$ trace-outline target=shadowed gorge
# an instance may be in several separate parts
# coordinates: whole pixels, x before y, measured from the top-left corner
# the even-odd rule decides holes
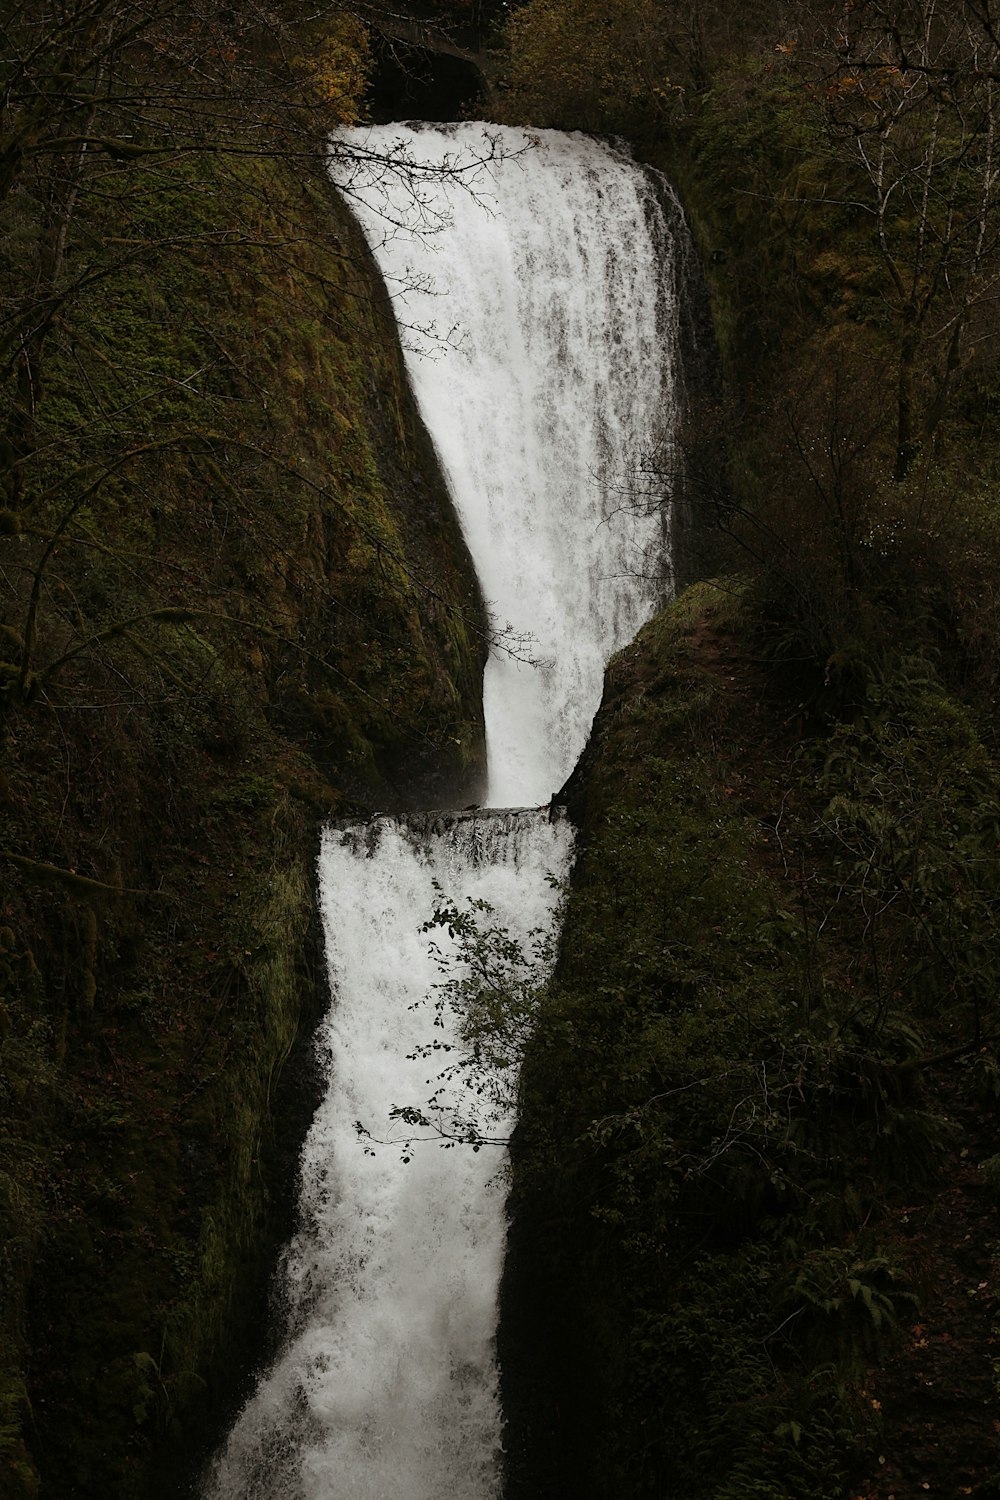
[[[312,867],[318,817],[343,808],[474,797],[483,777],[481,679],[486,627],[477,584],[403,370],[394,328],[362,240],[327,184],[321,161],[234,153],[90,167],[80,181],[59,273],[69,289],[44,343],[3,388],[8,494],[3,566],[2,969],[0,1471],[4,1496],[172,1493],[228,1395],[234,1370],[259,1344],[275,1237],[287,1231],[289,1162],[277,1154],[274,1111],[291,1137],[303,1131],[313,1105],[306,1064],[296,1084],[285,1063],[317,1016]],[[31,295],[36,244],[45,244],[40,182],[26,169],[5,201],[3,253],[9,316]]]
[[[548,968],[556,908],[573,849],[569,826],[546,803],[583,747],[608,655],[656,605],[669,577],[665,505],[622,509],[618,489],[628,453],[671,444],[684,397],[677,361],[678,285],[687,232],[663,184],[613,147],[581,137],[466,126],[352,131],[346,141],[382,155],[392,139],[436,178],[424,185],[417,216],[409,183],[335,162],[410,333],[409,368],[488,599],[496,644],[484,683],[488,762],[485,807],[328,827],[318,864],[332,996],[321,1049],[328,1087],[303,1150],[299,1230],[284,1254],[279,1287],[287,1334],[215,1462],[207,1493],[219,1500],[305,1500],[328,1493],[398,1500],[490,1500],[503,1490],[502,1427],[494,1346],[497,1292],[504,1243],[505,1141],[511,1130],[521,1046],[509,990],[527,996]],[[445,309],[453,330],[447,345],[422,333]]]
[[[1000,1491],[1000,1246],[997,680],[1000,562],[998,28],[989,0],[746,0],[453,0],[449,4],[340,0],[315,10],[215,0],[18,0],[0,22],[0,1487],[3,1500],[189,1500],[230,1431],[230,1496],[415,1500],[504,1493],[507,1500],[990,1500]],[[435,1015],[512,1132],[506,1262],[501,1191],[483,1191],[481,1122],[433,1106]],[[425,300],[424,272],[449,261],[436,189],[467,126],[395,121],[437,112],[490,119],[454,210],[454,284]],[[438,983],[410,945],[426,922],[474,962],[489,953],[490,993]],[[561,928],[520,964],[519,910],[545,925],[553,892],[534,888],[570,834],[577,852]],[[405,1151],[443,1123],[453,1131],[460,1191]],[[474,905],[485,848],[515,893],[491,926]],[[495,211],[501,165],[519,207],[513,236]],[[408,978],[411,1033],[380,1007]],[[584,285],[615,287],[611,338]],[[390,888],[413,904],[383,952]],[[536,176],[543,148],[584,168]],[[424,222],[419,247],[396,223],[406,202]],[[366,1141],[379,1154],[370,1197],[357,1161]],[[339,1010],[326,1017],[327,968],[341,965]],[[586,582],[588,610],[549,627]],[[515,518],[520,544],[502,554],[500,514]],[[564,212],[551,257],[537,230]],[[651,620],[668,586],[694,584]],[[410,355],[432,320],[431,359]],[[417,404],[445,412],[431,437]],[[535,804],[511,822],[494,801]],[[556,317],[536,293],[559,282]],[[564,412],[579,397],[580,447]],[[381,951],[378,983],[357,975]]]

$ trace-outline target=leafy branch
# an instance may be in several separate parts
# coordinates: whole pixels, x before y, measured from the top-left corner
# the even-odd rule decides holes
[[[358,1120],[354,1128],[370,1152],[377,1145],[396,1145],[408,1163],[416,1141],[435,1140],[446,1149],[465,1144],[477,1152],[485,1146],[506,1146],[516,1109],[520,1066],[534,1027],[544,987],[553,963],[557,919],[548,929],[534,928],[523,943],[500,922],[492,905],[484,899],[468,898],[462,904],[447,896],[439,882],[434,880],[437,904],[430,919],[419,929],[426,934],[442,933],[442,940],[433,937],[428,948],[442,979],[410,1010],[429,1009],[434,1036],[407,1055],[407,1061],[448,1061],[425,1081],[433,1091],[422,1104],[393,1104],[389,1117],[410,1128],[404,1140],[379,1140]],[[554,890],[559,883],[550,875]]]

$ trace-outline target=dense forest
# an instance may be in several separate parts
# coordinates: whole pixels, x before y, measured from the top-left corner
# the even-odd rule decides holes
[[[325,176],[329,131],[353,119],[458,116],[617,135],[675,184],[695,234],[715,327],[676,469],[656,453],[634,454],[636,492],[673,491],[683,593],[612,662],[590,746],[562,797],[581,834],[560,954],[525,1058],[501,1329],[510,1499],[665,1496],[768,1500],[1000,1492],[998,1043],[1000,786],[997,771],[1000,190],[1000,19],[989,0],[797,0],[704,7],[695,0],[589,0],[297,6],[160,0],[17,0],[0,26],[0,1495],[13,1499],[177,1495],[185,1490],[261,1348],[268,1269],[288,1222],[295,1153],[313,1101],[307,1040],[320,1003],[311,890],[317,825],[324,816],[475,798],[482,778],[481,668],[490,640],[476,581],[403,372],[394,322],[356,230]]]
[[[998,897],[996,295],[1000,270],[995,131],[1000,31],[988,2],[712,7],[631,1],[611,6],[536,1],[512,15],[499,97],[511,117],[622,133],[674,180],[695,229],[710,290],[723,380],[689,425],[682,478],[699,582],[612,663],[592,741],[565,795],[583,836],[558,967],[525,1068],[502,1348],[512,1422],[510,1495],[807,1497],[995,1494],[1000,1477],[996,1430],[996,914]],[[656,455],[636,462],[648,482]]]

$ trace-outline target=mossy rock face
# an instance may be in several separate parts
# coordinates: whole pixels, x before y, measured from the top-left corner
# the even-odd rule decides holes
[[[26,1387],[19,1375],[7,1369],[0,1368],[0,1474],[4,1479],[4,1494],[12,1500],[36,1500],[40,1493],[39,1476],[23,1438],[24,1430],[31,1422],[31,1411]]]
[[[973,1109],[985,1053],[995,1050],[980,1028],[998,979],[992,942],[1000,773],[967,712],[924,664],[902,655],[873,684],[865,709],[804,735],[802,714],[758,658],[760,618],[739,580],[690,588],[611,662],[591,742],[562,797],[581,829],[558,961],[523,1070],[500,1344],[508,1412],[509,1496],[598,1497],[792,1495],[824,1500],[841,1489],[876,1439],[877,1410],[864,1392],[917,1305],[895,1226],[911,1193],[927,1189],[957,1149],[955,1123],[942,1107],[928,1059],[954,1059],[953,1108]],[[994,1159],[982,1172],[993,1191]]]
[[[0,520],[6,582],[0,600],[2,863],[0,867],[0,1492],[84,1500],[176,1494],[217,1432],[266,1336],[268,1270],[291,1221],[296,1150],[317,1094],[307,1040],[326,999],[313,894],[317,821],[334,813],[476,798],[485,763],[480,691],[486,626],[478,586],[429,441],[409,393],[391,312],[360,235],[316,165],[240,151],[158,161],[89,159],[64,251],[68,279],[90,267],[97,245],[122,246],[84,297],[69,297],[44,342],[44,378],[27,415],[15,381],[0,386],[0,430],[17,430],[17,527]],[[0,271],[15,293],[34,286],[44,245],[45,183],[26,171],[0,211]]]

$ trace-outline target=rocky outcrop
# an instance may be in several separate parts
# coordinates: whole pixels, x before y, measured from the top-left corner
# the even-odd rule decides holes
[[[125,255],[89,296],[67,303],[48,343],[26,469],[30,499],[4,537],[1,656],[8,662],[0,750],[3,833],[0,942],[0,1492],[12,1499],[173,1494],[213,1433],[265,1337],[267,1273],[290,1214],[296,1145],[312,1108],[308,1039],[325,988],[313,916],[313,863],[319,819],[352,810],[468,801],[478,794],[484,759],[481,708],[484,619],[477,585],[426,433],[410,399],[392,317],[359,236],[318,169],[254,156],[223,163],[137,165],[120,197],[88,198],[67,253],[85,258],[91,235],[129,235],[156,219],[143,254]]]

